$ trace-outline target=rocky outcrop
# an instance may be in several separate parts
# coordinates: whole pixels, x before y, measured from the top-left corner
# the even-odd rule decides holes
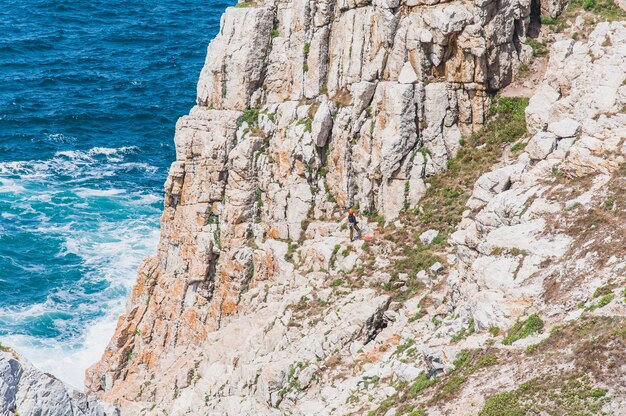
[[[0,352],[0,415],[5,416],[24,415],[59,416],[116,416],[120,413],[112,406],[73,390],[62,382],[50,375],[38,371],[27,361],[3,346]]]
[[[602,23],[591,33],[588,43],[562,40],[554,44],[545,78],[526,110],[528,129],[532,136],[528,142],[524,153],[517,158],[485,175],[478,181],[473,195],[468,204],[472,209],[453,237],[460,260],[450,279],[459,283],[458,291],[470,304],[474,318],[479,327],[509,327],[514,319],[525,311],[546,293],[548,285],[567,278],[581,287],[606,284],[621,276],[621,268],[592,259],[606,255],[600,242],[581,241],[585,233],[572,234],[571,224],[563,213],[574,209],[583,218],[593,211],[626,157],[626,115],[622,112],[626,103],[626,71],[622,63],[626,55],[626,25]],[[576,181],[593,177],[592,185],[579,196],[570,184],[570,196],[558,198],[559,189],[564,188],[561,177]],[[603,239],[620,239],[621,227],[597,230]],[[580,258],[581,253],[594,255],[588,258]],[[576,302],[576,297],[567,300],[570,305]],[[595,221],[594,227],[600,227],[600,221]]]

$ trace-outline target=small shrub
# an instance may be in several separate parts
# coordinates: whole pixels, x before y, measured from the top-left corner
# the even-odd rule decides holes
[[[251,109],[246,109],[241,117],[238,122],[238,127],[242,125],[244,122],[247,123],[250,128],[254,128],[258,126],[259,109],[257,108],[249,108]]]
[[[499,335],[500,331],[500,328],[498,327],[490,327],[489,329],[489,333],[493,336],[495,337]]]
[[[557,23],[557,19],[555,19],[549,16],[541,16],[540,19],[541,24],[549,25],[553,25]]]
[[[537,57],[538,56],[544,56],[548,54],[548,47],[546,43],[531,38],[527,38],[526,40],[526,44],[527,44],[532,48],[532,52],[533,56]]]
[[[305,126],[304,131],[307,132],[311,132],[312,130],[312,119],[307,117],[307,118],[299,120],[298,121],[296,124],[297,125],[303,125]]]
[[[331,282],[330,285],[332,287],[337,287],[343,285],[344,281],[343,279],[339,278],[338,278]]]
[[[415,321],[420,319],[425,315],[420,311],[417,312],[417,313],[412,316],[408,319],[408,322],[411,323],[415,322]]]
[[[413,383],[409,390],[409,396],[414,397],[424,390],[432,385],[436,382],[436,379],[430,379],[422,372]]]
[[[589,306],[584,309],[587,311],[592,311],[603,307],[610,303],[614,298],[614,294],[611,293],[606,295],[602,296],[598,302]]]
[[[507,335],[502,342],[505,345],[510,345],[516,341],[527,337],[542,330],[544,326],[543,320],[536,314],[531,314],[526,321],[522,322],[517,322],[509,331]]]
[[[527,346],[524,352],[529,355],[534,353],[537,349],[539,345],[540,344],[532,344]]]
[[[293,259],[293,255],[295,252],[296,247],[291,241],[289,242],[288,243],[288,247],[287,251],[285,255],[285,259],[288,261],[292,261]]]
[[[596,0],[584,0],[583,3],[583,9],[589,11],[595,8],[597,4]]]

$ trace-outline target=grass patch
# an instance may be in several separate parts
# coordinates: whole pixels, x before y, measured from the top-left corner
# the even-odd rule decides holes
[[[330,287],[338,287],[344,284],[344,280],[340,278],[334,280],[330,283]]]
[[[610,293],[603,296],[602,296],[598,302],[589,306],[585,308],[585,311],[592,311],[603,307],[610,303],[614,298],[614,294]]]
[[[252,7],[256,6],[256,3],[252,1],[245,1],[240,3],[239,3],[234,6],[236,8],[243,8]]]
[[[569,415],[582,415],[601,414],[602,407],[607,401],[607,390],[593,386],[589,377],[581,373],[571,373],[564,376],[556,376],[533,379],[523,384],[515,390],[502,392],[494,395],[487,399],[478,416],[521,416],[534,414]]]
[[[568,5],[567,12],[571,12],[574,13],[581,10],[581,9],[595,14],[603,20],[612,21],[626,18],[626,13],[612,0],[570,0]]]
[[[298,120],[296,124],[297,125],[303,125],[305,126],[304,131],[307,132],[312,132],[312,119],[307,117],[308,118]]]
[[[450,397],[457,393],[468,378],[478,370],[497,364],[497,358],[494,354],[484,353],[479,350],[462,350],[457,356],[453,364],[455,368],[446,381],[441,386],[435,395],[433,399],[436,402]]]
[[[293,256],[296,250],[296,246],[293,242],[289,241],[287,251],[285,255],[285,259],[288,261],[292,261],[293,260]]]
[[[527,133],[524,111],[528,104],[528,98],[514,98],[498,97],[490,109],[490,120],[482,131],[477,132],[464,140],[464,144],[459,151],[456,157],[450,160],[448,164],[448,170],[429,179],[430,186],[420,203],[423,212],[420,219],[425,229],[432,228],[439,230],[442,240],[446,241],[449,234],[453,231],[460,220],[463,212],[466,208],[465,204],[471,195],[475,183],[481,175],[489,170],[498,160],[502,152],[501,148],[503,144],[516,142]]]
[[[409,397],[413,398],[432,385],[436,382],[436,379],[430,379],[422,372],[415,381],[411,385],[408,392]]]
[[[543,320],[536,314],[531,314],[526,321],[522,322],[518,322],[511,328],[502,342],[505,345],[510,345],[516,341],[527,337],[542,330],[544,326]]]
[[[539,41],[532,38],[526,38],[526,44],[529,45],[532,49],[532,55],[536,57],[546,56],[547,55],[549,51],[547,43],[543,41]]]

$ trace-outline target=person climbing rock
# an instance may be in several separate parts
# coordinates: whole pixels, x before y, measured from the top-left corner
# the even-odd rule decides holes
[[[348,220],[350,232],[350,241],[354,241],[354,240],[353,236],[355,229],[357,233],[355,238],[359,238],[361,235],[361,229],[359,228],[357,220],[353,209],[349,209],[348,214]]]

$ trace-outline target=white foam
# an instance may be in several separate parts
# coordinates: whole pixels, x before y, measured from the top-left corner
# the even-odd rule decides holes
[[[130,201],[131,204],[140,206],[149,205],[162,201],[162,198],[160,196],[152,194],[149,194],[145,195],[141,195],[138,199],[134,199]]]
[[[42,339],[21,335],[15,335],[2,337],[2,344],[9,346],[28,359],[40,370],[52,374],[78,390],[84,390],[85,370],[99,359],[114,332],[118,315],[123,311],[123,304],[121,299],[109,304],[109,312],[106,316],[89,324],[82,336],[69,344],[52,339]]]
[[[61,151],[47,160],[6,162],[0,163],[0,192],[13,185],[12,192],[28,189],[28,196],[16,201],[19,214],[37,214],[37,226],[28,231],[63,238],[63,251],[59,256],[73,254],[80,257],[88,272],[70,287],[57,288],[45,302],[22,308],[0,310],[3,322],[15,328],[24,328],[41,317],[53,317],[55,328],[63,334],[55,338],[34,337],[25,335],[11,335],[2,338],[3,343],[11,346],[37,366],[79,389],[83,388],[85,370],[99,359],[114,331],[118,316],[123,312],[125,298],[135,279],[137,267],[141,259],[155,252],[159,236],[157,208],[150,205],[162,199],[156,195],[133,193],[120,189],[93,189],[83,182],[114,175],[135,168],[148,173],[157,172],[157,168],[144,163],[124,161],[125,155],[137,151],[136,146],[118,148],[95,147],[85,151]],[[93,201],[79,200],[96,197],[110,197],[137,215],[132,219],[122,216],[119,220],[92,212]],[[66,193],[69,184],[73,184],[76,197],[71,196],[73,210],[61,225],[45,215],[45,210],[60,203],[67,203],[66,195],[56,198],[56,193]],[[97,293],[87,293],[87,288],[100,287],[105,280],[109,287]],[[79,218],[82,206],[90,210],[83,213],[91,217],[85,224]],[[63,182],[55,182],[57,175],[64,175]],[[106,314],[92,322],[93,317],[103,313]],[[43,208],[35,202],[50,204]],[[4,218],[15,214],[3,213]],[[7,180],[1,176],[11,176]]]
[[[139,261],[145,256],[154,252],[158,241],[159,231],[142,219],[121,221],[117,223],[101,222],[99,230],[93,232],[77,233],[69,223],[57,228],[54,231],[65,235],[65,252],[75,254],[83,258],[83,263],[96,271],[86,274],[73,290],[52,293],[45,302],[31,305],[23,309],[0,310],[0,314],[6,323],[20,327],[27,325],[29,320],[55,312],[72,314],[75,319],[55,321],[55,327],[61,331],[65,328],[79,328],[84,332],[78,337],[62,341],[45,338],[38,338],[22,335],[14,335],[3,337],[1,342],[10,346],[31,361],[40,369],[50,373],[79,390],[84,389],[85,370],[99,360],[115,329],[118,316],[123,312],[126,295],[132,286]],[[109,288],[102,292],[88,295],[79,290],[87,280],[100,281],[104,279],[110,283]],[[92,322],[78,322],[81,316],[88,316],[99,311],[105,311],[106,315]],[[83,296],[90,296],[90,302],[84,302]],[[65,307],[59,311],[59,299]],[[69,304],[71,311],[66,310]],[[77,300],[81,302],[73,305]]]
[[[53,134],[49,134],[46,136],[51,142],[62,143],[72,143],[76,141],[77,140],[75,137],[71,136],[67,136],[62,133],[51,133]]]
[[[120,189],[108,189],[104,190],[96,189],[81,188],[77,188],[73,190],[77,195],[83,198],[94,197],[102,197],[113,196],[123,194],[127,191]]]
[[[25,189],[24,187],[18,184],[14,181],[10,179],[6,179],[0,178],[0,193],[20,193],[24,191]]]
[[[142,169],[149,173],[159,171],[156,167],[143,163],[123,163],[125,155],[139,151],[137,146],[125,146],[118,148],[95,147],[86,151],[74,150],[57,151],[52,158],[45,160],[0,162],[0,175],[17,176],[23,180],[35,180],[40,181],[45,178],[60,174],[76,178],[89,179],[113,176],[118,172],[133,168]],[[102,163],[103,158],[110,163]]]

